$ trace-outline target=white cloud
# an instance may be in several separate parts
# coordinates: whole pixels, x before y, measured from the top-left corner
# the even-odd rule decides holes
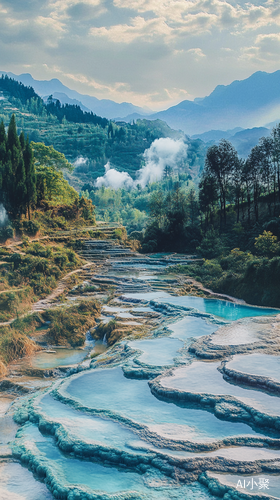
[[[280,33],[273,33],[269,34],[260,34],[256,37],[254,45],[250,47],[245,48],[243,52],[243,57],[248,60],[258,61],[262,60],[265,64],[269,61],[273,61],[277,64],[279,63],[280,43]]]
[[[99,37],[105,37],[115,43],[129,43],[134,41],[140,37],[145,37],[146,41],[154,38],[154,36],[167,36],[171,35],[172,29],[167,25],[163,19],[156,19],[146,20],[142,17],[138,16],[130,20],[130,25],[115,25],[108,28],[107,27],[91,28],[90,33],[91,35]]]
[[[161,138],[155,140],[148,149],[145,150],[143,155],[145,164],[136,174],[136,178],[135,182],[127,172],[120,172],[113,168],[111,166],[109,162],[105,165],[105,173],[103,177],[98,177],[94,186],[99,187],[103,186],[118,189],[124,187],[128,189],[131,188],[136,188],[139,183],[143,187],[152,182],[158,181],[162,179],[165,167],[168,166],[175,170],[179,162],[186,157],[187,145],[181,140],[174,140],[170,138]]]
[[[128,189],[132,187],[134,183],[130,175],[126,172],[120,172],[111,167],[109,161],[105,166],[105,172],[104,176],[97,178],[95,182],[95,186],[99,188],[100,186],[110,187],[114,189],[118,189],[124,187]]]
[[[189,49],[187,52],[193,55],[196,60],[200,60],[200,59],[205,57],[205,55],[201,49],[199,48],[191,48],[193,49]]]
[[[145,164],[143,168],[138,171],[136,184],[140,184],[144,188],[148,183],[161,180],[165,167],[168,166],[175,170],[177,165],[186,154],[187,146],[182,140],[174,140],[170,138],[161,138],[156,140],[151,144],[150,148],[145,150],[144,155]]]
[[[20,74],[28,66],[34,77],[47,79],[58,76],[66,85],[71,86],[83,93],[89,93],[101,98],[109,98],[119,102],[126,101],[151,107],[164,108],[183,99],[207,94],[218,84],[228,84],[233,80],[247,77],[256,70],[274,71],[279,68],[279,55],[280,6],[277,0],[67,0],[48,0],[44,3],[37,0],[0,0],[0,48],[2,69]]]

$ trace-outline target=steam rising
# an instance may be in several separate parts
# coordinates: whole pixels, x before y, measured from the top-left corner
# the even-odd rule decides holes
[[[105,175],[101,177],[98,177],[94,185],[99,188],[103,185],[106,187],[110,187],[116,190],[123,187],[128,188],[133,187],[134,182],[130,175],[126,172],[120,172],[110,167],[110,163],[108,161],[105,167]]]
[[[144,153],[145,165],[143,168],[138,171],[138,179],[137,183],[144,187],[149,183],[161,180],[166,166],[168,166],[174,169],[179,161],[186,155],[187,145],[181,140],[174,140],[170,138],[162,138],[154,140],[149,149],[146,149]]]
[[[162,138],[154,140],[150,147],[151,148],[145,150],[144,155],[145,164],[137,173],[135,182],[127,172],[119,172],[110,166],[109,161],[105,166],[105,173],[103,177],[98,177],[94,185],[99,188],[100,186],[110,187],[114,189],[125,188],[136,188],[136,186],[140,184],[142,188],[151,182],[158,181],[162,179],[165,167],[171,167],[172,169],[176,169],[177,165],[186,156],[187,146],[182,140],[174,140],[170,138]]]
[[[78,157],[74,163],[73,165],[76,167],[78,167],[86,164],[87,162],[87,158],[79,157]]]
[[[4,204],[0,204],[0,227],[6,226],[8,222],[8,216],[6,211],[3,205]]]

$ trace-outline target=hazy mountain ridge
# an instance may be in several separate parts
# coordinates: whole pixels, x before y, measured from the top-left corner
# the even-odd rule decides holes
[[[56,99],[60,101],[63,105],[65,104],[76,105],[80,106],[81,109],[86,112],[91,112],[91,110],[82,104],[82,102],[76,99],[72,99],[68,97],[65,93],[59,92],[54,92],[52,95],[53,99]],[[47,95],[42,97],[45,103],[46,102],[48,101],[49,95]]]
[[[70,89],[56,79],[42,81],[36,80],[29,74],[16,75],[6,72],[1,72],[27,85],[32,86],[37,93],[44,97],[52,95],[63,103],[76,104],[80,105],[83,110],[89,110],[106,118],[129,122],[145,117],[150,120],[159,119],[166,122],[171,128],[183,131],[191,136],[214,130],[226,131],[237,128],[249,129],[257,127],[264,127],[268,123],[280,120],[280,70],[270,73],[258,71],[245,80],[236,80],[228,85],[219,85],[207,96],[203,98],[197,98],[193,101],[185,100],[165,110],[150,114],[144,109],[125,102],[120,104],[108,99],[98,99],[92,96],[80,94],[79,92]]]
[[[214,143],[218,144],[221,139],[225,139],[232,143],[232,144],[236,149],[239,155],[240,156],[245,158],[249,155],[250,151],[258,142],[261,137],[266,137],[271,133],[271,128],[263,127],[256,127],[249,129],[240,129],[238,126],[236,129],[224,131],[218,130],[213,130],[200,134],[195,134],[191,139],[199,139],[209,145]]]
[[[228,86],[218,85],[210,95],[203,98],[197,98],[193,101],[186,100],[163,111],[146,116],[145,119],[163,121],[170,127],[181,130],[190,135],[192,140],[199,139],[206,143],[217,143],[223,138],[229,140],[237,150],[240,156],[246,157],[261,137],[267,136],[273,125],[277,124],[279,120],[273,120],[276,116],[280,116],[280,70],[272,73],[259,72],[255,73],[245,80],[235,81]],[[109,117],[108,108],[114,113],[114,109],[118,108],[118,117],[113,119],[119,124],[127,122],[131,123],[139,118],[143,120],[144,116],[135,110],[140,109],[128,103],[117,104],[107,99],[99,100],[95,97],[83,95],[65,86],[57,78],[49,81],[37,81],[29,74],[17,75],[3,72],[14,79],[34,88],[46,101],[49,95],[58,100],[63,104],[79,105],[84,112],[93,109],[95,113]],[[123,111],[134,109],[125,118],[119,114],[121,105]],[[258,126],[262,119],[266,127]],[[271,108],[274,114],[271,115]],[[250,126],[246,125],[250,121]]]
[[[147,110],[142,109],[142,108],[126,102],[118,103],[108,99],[99,99],[95,97],[81,94],[78,92],[69,88],[57,79],[45,80],[35,80],[29,73],[18,75],[16,75],[10,72],[0,71],[0,75],[6,73],[9,77],[21,82],[26,86],[30,86],[42,97],[47,97],[50,95],[60,100],[56,95],[57,93],[62,94],[70,99],[67,100],[64,96],[62,103],[76,104],[80,105],[83,110],[91,111],[100,116],[110,119],[114,118],[115,116],[119,116],[122,118],[132,113],[136,113],[141,117],[147,114]]]
[[[259,72],[255,73],[245,80],[237,80],[226,86],[222,85],[218,85],[210,95],[193,101],[186,100],[165,110],[148,116],[147,119],[154,119],[158,118],[164,121],[173,128],[180,129],[192,136],[195,134],[201,134],[210,130],[222,130],[226,131],[235,127],[248,128],[261,127],[270,122],[280,120],[280,70],[273,73]]]

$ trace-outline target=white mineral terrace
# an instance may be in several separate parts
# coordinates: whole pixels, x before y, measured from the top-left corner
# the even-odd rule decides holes
[[[98,260],[98,272],[86,275],[87,283],[93,284],[91,296],[103,301],[102,318],[104,324],[113,319],[128,333],[110,348],[106,343],[106,336],[97,343],[88,332],[86,349],[51,349],[34,356],[29,364],[36,372],[37,378],[14,376],[14,385],[29,392],[19,398],[9,407],[13,398],[6,396],[0,400],[0,500],[176,500],[214,500],[216,494],[221,498],[228,490],[235,500],[245,498],[238,495],[269,494],[257,488],[268,478],[271,498],[280,498],[280,398],[256,385],[253,378],[250,386],[225,377],[224,367],[242,374],[268,378],[279,382],[279,310],[179,294],[181,285],[175,274],[164,274],[170,262],[181,258],[159,256],[152,258],[135,255],[119,246],[114,248],[111,243],[90,240],[84,251],[84,258]],[[66,300],[79,300],[74,288]],[[253,480],[254,491],[245,485]]]

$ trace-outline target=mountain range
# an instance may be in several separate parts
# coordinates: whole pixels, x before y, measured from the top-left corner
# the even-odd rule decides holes
[[[170,127],[182,130],[189,135],[200,134],[213,129],[226,130],[238,127],[245,128],[260,127],[264,126],[269,122],[280,120],[280,70],[273,73],[257,72],[246,79],[239,81],[237,80],[226,86],[222,85],[217,86],[209,96],[192,101],[184,100],[177,105],[171,107],[164,111],[149,115],[145,118],[150,119],[160,119],[166,122]]]
[[[16,75],[10,72],[0,71],[0,75],[5,74],[27,86],[32,86],[36,93],[46,100],[51,95],[56,99],[60,100],[62,104],[76,104],[80,106],[83,111],[92,111],[97,115],[110,119],[114,119],[117,115],[122,119],[129,114],[136,113],[139,118],[151,111],[126,102],[118,103],[108,99],[101,99],[88,95],[81,94],[78,92],[67,87],[59,79],[43,80],[35,80],[29,73],[18,75]]]
[[[237,80],[228,85],[218,85],[209,96],[198,98],[193,101],[185,100],[174,106],[156,113],[152,113],[144,109],[125,102],[119,103],[106,99],[99,100],[95,97],[81,94],[74,90],[68,88],[57,79],[41,81],[35,79],[29,74],[16,75],[12,73],[1,72],[28,86],[32,86],[39,95],[46,99],[50,95],[64,103],[77,104],[85,111],[92,111],[98,115],[111,119],[120,120],[128,122],[144,117],[149,120],[161,119],[174,129],[179,129],[191,136],[197,135],[207,143],[206,135],[203,139],[201,135],[211,130],[212,136],[215,131],[225,135],[225,131],[233,131],[228,135],[231,137],[243,129],[255,129],[267,126],[272,122],[280,121],[280,70],[273,73],[257,72],[243,80]]]
[[[271,132],[271,128],[263,127],[257,127],[246,129],[242,129],[239,127],[232,130],[223,131],[219,130],[213,130],[200,134],[196,134],[190,138],[195,139],[200,139],[208,145],[215,143],[218,144],[221,139],[226,139],[234,146],[238,153],[240,157],[246,158],[249,154],[251,150],[258,142],[260,138],[269,136]]]

